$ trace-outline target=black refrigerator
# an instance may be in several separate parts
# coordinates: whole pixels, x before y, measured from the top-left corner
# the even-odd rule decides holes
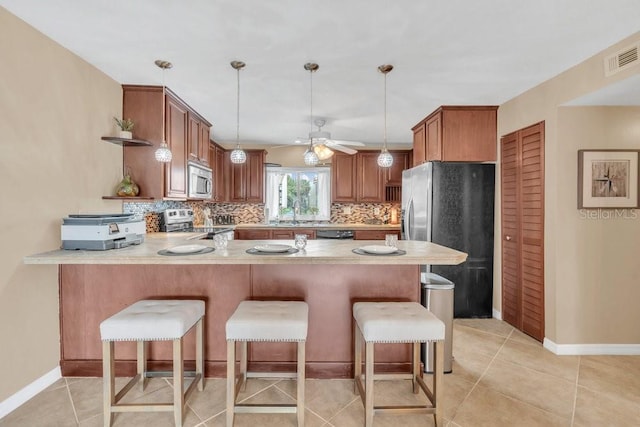
[[[441,265],[425,265],[422,270],[438,274],[454,282],[454,318],[492,317],[494,232],[495,174],[495,164],[447,162],[429,162],[403,172],[402,193],[402,225],[403,239],[428,241],[455,249],[467,253],[468,257],[464,263],[455,266]]]

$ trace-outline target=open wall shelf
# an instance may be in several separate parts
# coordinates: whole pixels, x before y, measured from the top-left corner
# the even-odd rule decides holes
[[[133,139],[121,138],[117,137],[105,136],[100,139],[119,145],[126,146],[150,146],[154,145],[150,142],[145,140]]]

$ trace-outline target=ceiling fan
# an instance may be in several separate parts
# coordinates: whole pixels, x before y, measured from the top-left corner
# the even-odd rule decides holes
[[[340,151],[349,154],[353,154],[357,153],[357,150],[347,147],[345,145],[354,146],[365,146],[363,142],[354,141],[336,140],[331,138],[330,132],[324,131],[321,129],[327,122],[323,119],[315,119],[313,123],[317,126],[318,130],[309,132],[308,138],[297,138],[294,142],[297,144],[311,144],[320,158],[321,154],[324,149],[323,146],[333,150]],[[332,154],[328,154],[327,159]]]

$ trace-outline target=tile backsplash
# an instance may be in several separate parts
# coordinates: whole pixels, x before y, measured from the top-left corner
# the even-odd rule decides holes
[[[159,218],[158,214],[167,209],[184,208],[192,208],[195,217],[194,221],[196,225],[201,225],[205,222],[203,210],[208,207],[213,217],[220,215],[233,215],[237,224],[263,223],[264,219],[264,204],[224,203],[188,202],[166,201],[158,201],[154,202],[123,202],[123,213],[134,213],[144,217],[147,223],[147,232],[159,231]],[[331,223],[350,223],[383,222],[385,218],[391,220],[392,212],[395,208],[398,219],[400,214],[400,205],[396,203],[331,203]]]

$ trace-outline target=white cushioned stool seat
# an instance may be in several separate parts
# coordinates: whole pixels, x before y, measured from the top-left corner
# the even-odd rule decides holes
[[[395,342],[399,343],[420,342],[443,340],[445,335],[445,324],[419,303],[413,302],[362,302],[354,304],[353,315],[360,328],[366,342],[391,343]]]
[[[308,320],[308,307],[306,303],[295,301],[242,301],[226,324],[226,334],[227,340],[242,341],[305,341],[307,336]]]
[[[205,306],[204,301],[196,300],[141,300],[122,310],[104,321],[100,324],[101,340],[106,341],[144,341],[173,340],[181,337],[205,314]]]
[[[355,350],[354,359],[354,390],[360,394],[365,410],[365,427],[372,427],[374,414],[381,413],[413,413],[432,414],[438,427],[443,426],[442,409],[442,384],[445,330],[445,324],[423,306],[416,302],[358,302],[353,305]],[[374,406],[374,380],[391,379],[411,379],[414,395],[422,389],[431,404],[391,406]],[[410,343],[412,347],[411,373],[396,373],[374,374],[374,347],[376,343]],[[431,389],[427,386],[422,377],[420,366],[420,343],[434,341],[435,365]],[[365,350],[365,373],[363,384],[362,365],[363,346]]]
[[[227,392],[226,423],[227,427],[233,427],[236,413],[296,413],[298,427],[304,426],[305,358],[305,347],[308,329],[308,304],[300,301],[242,301],[226,323],[227,355]],[[297,351],[296,372],[248,372],[247,348],[249,342],[266,342],[296,342]],[[237,403],[237,397],[240,390],[246,387],[247,378],[258,377],[296,378],[297,382],[296,387],[296,404],[261,404]],[[240,349],[240,372],[236,375],[236,345],[239,341]]]
[[[203,322],[205,311],[205,302],[200,300],[141,300],[120,311],[102,322],[100,326],[103,354],[103,399],[104,427],[110,427],[113,421],[113,414],[117,412],[136,412],[169,411],[173,412],[175,426],[182,427],[185,413],[185,402],[196,386],[201,391],[204,386],[204,345]],[[149,341],[172,341],[173,351],[173,368],[171,372],[153,372],[153,376],[173,376],[173,398],[171,402],[149,403],[118,403],[137,382],[144,391],[147,377],[152,376],[147,369],[147,345]],[[137,373],[116,395],[115,384],[115,371],[114,344],[118,341],[137,341],[136,360]],[[183,343],[185,335],[195,328],[195,372],[184,372],[184,362]],[[184,390],[184,376],[194,377],[190,385]]]

